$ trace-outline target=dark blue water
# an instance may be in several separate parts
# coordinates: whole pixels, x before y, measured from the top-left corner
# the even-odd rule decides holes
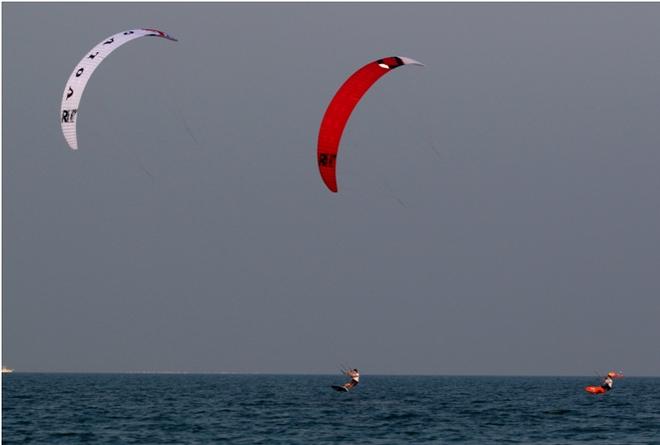
[[[597,378],[509,377],[441,377],[363,376],[360,386],[350,393],[337,393],[328,386],[342,382],[341,376],[217,375],[17,374],[3,375],[2,414],[3,443],[11,443],[178,444],[224,443],[241,444],[331,444],[512,443],[533,443],[660,444],[660,378],[628,378],[617,380],[611,393],[600,396],[588,395],[582,386],[596,383]]]

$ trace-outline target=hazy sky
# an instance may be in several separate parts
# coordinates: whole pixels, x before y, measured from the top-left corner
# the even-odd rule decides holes
[[[615,367],[630,375],[660,375],[660,4],[85,4],[2,3],[2,63],[3,249],[2,364],[29,371],[145,371],[334,373],[342,361],[367,373],[443,374],[586,374]],[[316,137],[324,109],[343,80],[365,63],[391,54],[416,58],[427,66],[400,68],[381,79],[357,106],[344,135],[338,162],[339,195],[324,187],[316,166]],[[69,150],[61,133],[58,110],[65,83],[75,64],[104,37],[136,27],[158,27],[181,40],[142,38],[117,50],[95,72],[82,99],[78,121],[79,151]]]

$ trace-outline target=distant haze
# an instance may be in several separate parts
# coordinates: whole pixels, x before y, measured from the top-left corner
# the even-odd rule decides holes
[[[141,371],[335,373],[342,362],[373,374],[591,374],[617,368],[629,375],[660,375],[660,4],[431,4],[2,3],[2,107],[3,205],[2,362],[20,371]],[[339,194],[332,194],[323,185],[316,167],[316,136],[324,110],[342,81],[367,62],[393,54],[421,60],[426,67],[402,67],[382,78],[356,108],[344,134],[338,161]],[[135,27],[156,27],[180,40],[141,38],[115,51],[95,72],[83,97],[78,118],[78,151],[69,150],[59,128],[58,107],[68,74],[89,49],[111,34]]]

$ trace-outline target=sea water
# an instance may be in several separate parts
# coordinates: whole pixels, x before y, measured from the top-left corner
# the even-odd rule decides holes
[[[590,395],[583,390],[583,386],[598,383],[597,377],[484,377],[436,376],[375,376],[364,374],[358,387],[349,393],[334,392],[329,385],[343,383],[343,376],[337,375],[50,374],[14,373],[2,376],[2,443],[187,444],[225,443],[238,444],[441,444],[455,443],[484,444],[496,443],[595,444],[660,444],[660,378],[626,378],[615,381],[614,389],[605,395]]]

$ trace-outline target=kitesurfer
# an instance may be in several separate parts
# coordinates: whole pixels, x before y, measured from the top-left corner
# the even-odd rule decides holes
[[[358,370],[359,369],[355,368],[353,369],[347,370],[344,372],[346,376],[350,377],[351,379],[350,381],[342,385],[347,390],[349,390],[353,388],[359,384],[359,379],[360,375]]]
[[[608,391],[612,389],[613,385],[613,377],[615,377],[615,375],[613,372],[609,372],[603,382],[601,386],[605,391]]]
[[[583,389],[588,392],[592,394],[602,394],[608,392],[612,389],[613,385],[613,380],[617,378],[622,378],[623,374],[619,372],[611,371],[610,370],[604,378],[600,386],[587,386]]]

